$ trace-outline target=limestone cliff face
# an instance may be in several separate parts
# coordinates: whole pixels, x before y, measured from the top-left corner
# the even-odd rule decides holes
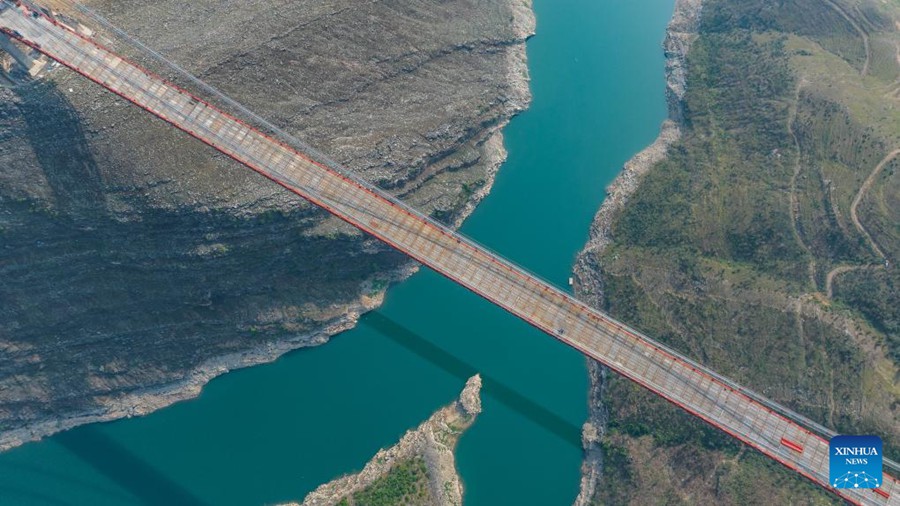
[[[643,176],[656,164],[665,158],[669,147],[681,137],[682,102],[686,89],[686,59],[692,42],[696,39],[700,21],[701,0],[676,0],[673,16],[668,26],[664,46],[666,58],[666,94],[670,116],[662,124],[660,134],[656,140],[626,163],[619,175],[607,188],[607,195],[591,226],[589,241],[577,257],[574,269],[575,288],[577,296],[594,307],[603,308],[603,281],[597,261],[602,253],[612,243],[611,228],[615,216],[625,208],[631,196],[637,189]],[[607,415],[603,400],[607,369],[591,359],[588,365],[590,383],[589,406],[589,420],[584,424],[582,438],[585,453],[580,490],[574,505],[581,506],[592,503],[601,474],[603,462],[601,439],[606,429]]]
[[[377,305],[387,284],[408,275],[414,267],[406,258],[88,82],[59,67],[38,83],[0,90],[0,450],[80,423],[143,413],[197,393],[203,382],[231,368],[270,360],[291,348],[324,343],[329,335],[351,327],[360,313]],[[92,6],[122,28],[331,157],[439,219],[457,225],[487,191],[505,154],[499,129],[529,102],[524,41],[535,29],[529,0],[457,0],[438,2],[283,1],[168,0],[159,2],[94,0]]]

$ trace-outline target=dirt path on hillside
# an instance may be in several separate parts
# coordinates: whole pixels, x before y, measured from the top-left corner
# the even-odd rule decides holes
[[[859,24],[842,6],[832,0],[823,0],[827,4],[847,21],[858,33],[861,37],[863,41],[865,52],[865,59],[863,67],[860,72],[861,77],[867,75],[869,70],[871,55],[870,43],[868,34]]]
[[[887,262],[887,257],[863,225],[858,216],[857,208],[884,168],[889,163],[900,154],[900,149],[895,149],[886,155],[875,167],[859,190],[851,205],[850,212],[852,221],[859,232],[865,237],[873,251],[884,261]],[[865,269],[875,269],[884,268],[885,264],[869,264],[853,266],[847,265],[837,266],[828,273],[826,277],[826,284],[825,288],[826,296],[830,301],[833,297],[833,284],[836,277],[842,274],[856,270]]]
[[[790,213],[792,229],[795,239],[807,253],[810,259],[808,265],[808,273],[811,286],[816,289],[815,273],[816,261],[810,247],[805,243],[800,232],[799,222],[800,204],[797,195],[796,183],[802,169],[802,154],[799,140],[794,129],[794,125],[798,108],[800,91],[805,83],[804,77],[798,81],[795,91],[793,103],[790,106],[787,123],[788,131],[792,138],[796,153],[796,157],[792,176],[790,182],[789,199],[790,197]]]
[[[844,265],[833,268],[826,276],[826,296],[830,301],[833,297],[833,283],[835,278],[839,275],[856,270],[867,269],[874,269],[882,266],[876,265],[858,265],[854,266],[850,265]]]
[[[887,257],[863,225],[859,219],[857,210],[860,203],[868,191],[873,185],[876,179],[880,174],[884,167],[900,154],[900,149],[896,149],[887,154],[872,171],[861,187],[853,201],[850,208],[851,219],[858,230],[867,240],[874,252],[884,260],[887,260]]]

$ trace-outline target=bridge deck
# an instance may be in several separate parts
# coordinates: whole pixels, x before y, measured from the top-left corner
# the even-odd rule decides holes
[[[828,446],[825,440],[737,390],[712,373],[664,349],[646,337],[555,288],[361,182],[315,162],[303,154],[271,138],[65,28],[46,17],[8,3],[6,9],[0,8],[0,29],[247,166],[466,287],[563,342],[575,348],[824,487],[857,504],[900,505],[900,484],[887,475],[881,490],[831,489],[828,485]]]

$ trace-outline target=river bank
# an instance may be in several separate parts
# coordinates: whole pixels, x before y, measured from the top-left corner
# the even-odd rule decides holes
[[[172,504],[188,493],[200,503],[223,505],[275,504],[298,500],[336,476],[360,471],[381,448],[389,447],[456,395],[470,376],[482,374],[484,411],[458,442],[456,458],[468,506],[501,504],[538,505],[571,503],[578,494],[579,471],[583,458],[581,427],[588,415],[585,399],[588,388],[584,356],[432,271],[425,269],[391,288],[380,308],[363,315],[355,328],[332,339],[330,343],[293,352],[272,363],[236,371],[211,381],[197,398],[142,417],[85,426],[0,454],[0,485],[26,501],[35,494],[58,500],[108,506],[130,504]],[[582,248],[606,187],[627,160],[653,140],[666,113],[663,54],[658,50],[673,9],[673,0],[598,2],[590,0],[536,1],[539,35],[527,43],[533,104],[503,131],[509,158],[487,197],[461,227],[463,233],[559,286],[567,286],[575,256]],[[440,76],[466,88],[480,87],[480,76]],[[466,1],[412,4],[472,7]],[[462,58],[476,48],[454,50],[448,57]],[[435,114],[446,110],[434,104]]]
[[[33,409],[35,416],[24,423],[0,423],[0,452],[80,425],[148,414],[177,402],[195,398],[211,379],[233,370],[270,362],[292,350],[324,344],[333,336],[353,328],[361,315],[380,306],[388,286],[406,280],[418,267],[406,259],[389,271],[367,275],[346,300],[316,301],[305,310],[290,306],[284,309],[270,308],[256,317],[252,325],[245,322],[240,326],[255,334],[256,328],[273,327],[281,331],[279,337],[254,345],[228,346],[239,350],[225,353],[219,352],[186,370],[155,381],[143,378],[149,385],[134,384],[122,377],[128,369],[120,364],[90,364],[87,381],[93,394],[87,409]],[[511,118],[527,108],[531,100],[525,45],[526,39],[534,34],[535,20],[530,0],[510,0],[504,7],[510,12],[509,27],[511,38],[503,41],[499,50],[505,64],[499,71],[505,88],[500,106],[504,111],[495,122],[466,124],[465,129],[473,132],[462,137],[460,142],[444,149],[433,166],[426,170],[428,177],[413,181],[403,189],[403,196],[423,210],[452,209],[449,218],[453,227],[459,227],[490,191],[497,172],[507,157],[503,144],[503,130]],[[5,383],[10,383],[0,398],[0,415],[4,414],[3,403],[15,404],[46,396],[37,386],[26,385],[39,383],[21,373]],[[220,256],[231,247],[220,238],[215,244],[197,247],[194,256]],[[473,191],[460,195],[458,174],[467,174],[479,183]],[[35,355],[34,350],[20,344],[0,342],[0,349],[15,354]],[[64,74],[52,76],[65,86],[80,86],[80,82]],[[363,237],[361,250],[384,249],[381,244]],[[314,226],[310,233],[331,235],[335,232]],[[391,160],[400,160],[404,157],[396,151],[388,155]],[[311,326],[291,322],[306,319],[313,321]],[[236,208],[241,213],[250,212],[241,206]],[[169,368],[167,364],[158,364],[160,370]],[[297,326],[295,332],[283,332]]]
[[[897,116],[860,107],[864,102],[883,108],[883,90],[896,79],[898,68],[892,64],[877,78],[867,75],[870,48],[840,7],[826,3],[802,6],[758,0],[702,0],[702,22],[687,59],[689,80],[679,118],[681,135],[664,159],[645,172],[625,204],[601,221],[579,263],[582,294],[610,314],[734,381],[838,433],[879,433],[888,449],[897,432],[895,365],[888,356],[895,332],[883,322],[897,321],[888,298],[897,276],[858,268],[842,275],[845,294],[828,290],[827,272],[844,265],[870,265],[880,257],[857,228],[850,226],[854,204],[870,174],[897,145]],[[597,449],[594,462],[588,460],[581,504],[645,504],[667,498],[692,504],[836,504],[839,499],[699,419],[627,379],[596,367],[592,373],[592,422],[586,429],[589,449]],[[895,213],[871,200],[869,223],[897,223]],[[863,2],[876,19],[891,20],[897,13],[885,3]],[[867,37],[897,37],[894,25],[873,25]],[[884,234],[881,241],[898,251],[894,235]],[[884,177],[882,199],[892,193],[891,179]],[[824,42],[836,38],[853,42],[837,48]],[[779,483],[778,488],[760,489],[757,483]],[[881,55],[894,57],[888,45]]]
[[[666,97],[669,117],[661,124],[659,136],[648,146],[628,161],[619,174],[607,188],[605,198],[591,225],[589,240],[577,257],[574,267],[574,290],[579,298],[594,307],[602,309],[604,305],[603,286],[599,266],[593,263],[612,241],[612,222],[628,203],[629,199],[637,189],[643,176],[665,157],[670,146],[680,139],[681,131],[683,99],[686,88],[686,59],[693,41],[698,35],[703,0],[676,0],[672,18],[667,27],[663,48],[665,53]],[[582,443],[584,447],[584,458],[579,493],[574,505],[585,506],[591,503],[602,472],[603,458],[601,439],[606,430],[607,414],[604,404],[605,378],[608,370],[595,361],[588,361],[589,389],[589,417],[582,429]]]

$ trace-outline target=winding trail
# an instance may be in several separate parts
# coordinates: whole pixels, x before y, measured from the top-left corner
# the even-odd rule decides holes
[[[826,295],[829,300],[833,299],[833,280],[839,275],[856,270],[877,268],[877,265],[842,265],[836,267],[829,272],[826,277]]]
[[[815,271],[816,265],[815,258],[810,247],[805,243],[800,232],[799,221],[800,204],[797,195],[796,187],[797,179],[802,169],[802,154],[799,140],[794,129],[801,89],[805,83],[805,78],[801,78],[798,82],[794,94],[794,99],[789,109],[787,124],[787,128],[795,146],[796,156],[793,173],[790,182],[789,199],[790,197],[790,213],[792,230],[796,241],[805,250],[809,257],[808,270],[810,285],[815,289],[818,287],[815,279]]]
[[[866,238],[874,252],[884,260],[887,260],[887,257],[860,221],[857,210],[860,203],[879,175],[887,164],[900,154],[900,147],[887,154],[872,171],[861,187],[853,201],[850,208],[851,219],[859,232]]]
[[[865,237],[873,251],[884,261],[887,262],[887,257],[870,234],[865,228],[858,216],[858,206],[881,172],[883,171],[884,167],[900,154],[900,147],[887,154],[872,171],[857,193],[851,205],[850,212],[852,221],[859,232]],[[844,265],[838,266],[831,270],[826,276],[825,292],[828,299],[833,299],[833,286],[835,278],[840,275],[849,272],[857,270],[867,269],[871,270],[884,268],[885,264],[866,264],[864,265]]]
[[[843,7],[833,0],[822,0],[827,4],[836,12],[844,18],[858,33],[861,37],[863,41],[865,53],[865,60],[862,68],[860,71],[860,76],[865,76],[868,74],[871,57],[871,49],[868,34],[859,24]]]
[[[810,284],[815,291],[818,287],[815,277],[816,263],[815,256],[810,247],[803,239],[799,225],[800,204],[797,193],[797,180],[803,168],[801,147],[794,128],[801,91],[806,79],[802,78],[798,81],[794,94],[794,99],[789,109],[787,122],[788,130],[796,150],[796,157],[789,188],[791,228],[796,241],[809,255],[808,271]],[[900,147],[887,154],[876,166],[860,188],[851,205],[850,214],[855,227],[866,239],[873,251],[885,262],[887,257],[863,225],[858,215],[858,206],[886,165],[900,154]],[[840,265],[830,270],[826,275],[824,291],[828,300],[833,300],[834,279],[839,275],[857,270],[885,268],[883,264],[867,264],[863,265]],[[866,53],[866,60],[860,74],[865,76],[868,72],[871,52],[867,33],[837,4],[832,0],[823,0],[850,23],[858,32],[863,40]],[[900,65],[900,44],[895,44],[897,64]]]

